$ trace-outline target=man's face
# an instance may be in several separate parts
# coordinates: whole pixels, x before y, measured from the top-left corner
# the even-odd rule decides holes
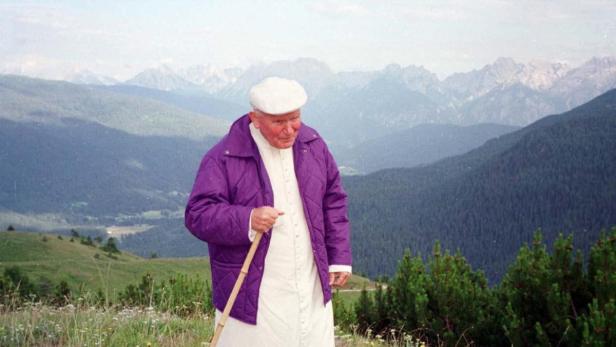
[[[281,149],[292,147],[297,137],[301,125],[300,114],[300,110],[293,111],[289,113],[281,115],[270,115],[257,110],[252,111],[254,112],[250,112],[250,118],[256,127],[260,130],[262,134],[273,147]]]

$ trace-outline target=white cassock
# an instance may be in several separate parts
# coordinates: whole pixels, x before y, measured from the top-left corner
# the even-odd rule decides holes
[[[251,122],[250,127],[251,134],[256,143],[268,174],[273,191],[275,208],[284,212],[278,219],[272,230],[269,248],[266,256],[263,276],[259,293],[257,324],[251,325],[229,317],[222,332],[218,346],[248,347],[289,347],[310,346],[321,347],[334,346],[334,328],[331,301],[324,305],[322,290],[313,256],[308,229],[304,214],[302,202],[295,173],[292,148],[278,149],[270,145],[257,128]],[[216,310],[216,325],[222,314]]]

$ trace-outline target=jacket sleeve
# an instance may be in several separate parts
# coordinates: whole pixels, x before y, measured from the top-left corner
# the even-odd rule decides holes
[[[201,163],[185,212],[185,224],[188,230],[198,238],[209,243],[229,246],[250,244],[248,233],[250,216],[252,208],[246,206],[234,205],[230,203],[228,182],[223,169],[218,161],[206,155]]]
[[[329,265],[352,265],[352,260],[350,238],[350,227],[347,208],[347,195],[342,187],[340,175],[335,161],[328,149],[325,146],[325,159],[327,175],[326,191],[323,200],[323,209],[325,228],[325,240]]]

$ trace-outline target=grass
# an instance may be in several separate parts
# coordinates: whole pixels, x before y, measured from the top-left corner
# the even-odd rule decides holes
[[[70,347],[85,346],[127,346],[150,347],[158,346],[173,347],[198,347],[209,346],[214,326],[212,317],[200,314],[184,317],[158,312],[152,309],[127,308],[121,309],[96,307],[85,304],[69,305],[56,308],[35,303],[29,303],[21,307],[9,310],[5,307],[0,307],[0,346],[6,347],[29,346],[47,347],[64,346]],[[381,347],[419,347],[426,346],[407,337],[401,340],[380,336],[363,336],[353,333],[346,333],[336,329],[336,347],[364,347],[372,346]]]
[[[213,332],[213,319],[205,315],[195,315],[188,317],[181,317],[146,309],[105,309],[93,307],[69,305],[57,308],[36,304],[30,304],[15,310],[0,312],[0,346],[115,346],[206,346]]]
[[[103,251],[98,248],[81,244],[77,238],[70,243],[70,237],[64,236],[60,239],[53,234],[18,232],[0,232],[0,273],[9,266],[17,266],[35,282],[42,278],[51,279],[54,284],[63,280],[67,282],[72,290],[79,292],[102,290],[112,301],[116,299],[119,291],[123,290],[128,284],[137,284],[142,276],[148,273],[156,280],[165,280],[180,274],[186,274],[192,277],[198,276],[210,280],[211,276],[208,257],[188,258],[163,258],[147,259],[125,252],[111,258]],[[369,289],[375,285],[366,278],[353,275],[341,293],[348,303],[358,296],[358,292],[364,285]]]
[[[392,331],[391,336],[372,335],[370,331],[369,331],[367,336],[358,334],[354,332],[348,333],[336,329],[336,347],[353,347],[357,346],[366,347],[370,346],[383,347],[426,347],[425,343],[418,340],[409,335],[405,334],[401,337],[395,335],[395,331]]]
[[[0,272],[10,266],[17,266],[34,281],[43,278],[49,278],[55,283],[65,280],[72,289],[80,289],[94,291],[101,290],[115,298],[118,290],[125,288],[128,284],[138,282],[143,275],[149,273],[156,279],[167,279],[181,273],[210,279],[210,266],[207,258],[165,258],[147,259],[125,252],[111,257],[99,248],[80,244],[79,239],[71,243],[69,236],[59,240],[57,235],[16,232],[0,232]]]

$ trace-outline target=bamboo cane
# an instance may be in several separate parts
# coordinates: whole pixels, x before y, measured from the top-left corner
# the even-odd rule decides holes
[[[210,347],[215,347],[221,334],[227,319],[233,306],[236,299],[241,286],[247,274],[248,270],[261,239],[262,233],[257,232],[251,246],[245,259],[239,274],[223,312],[222,316],[218,323],[214,334],[210,343]]]

